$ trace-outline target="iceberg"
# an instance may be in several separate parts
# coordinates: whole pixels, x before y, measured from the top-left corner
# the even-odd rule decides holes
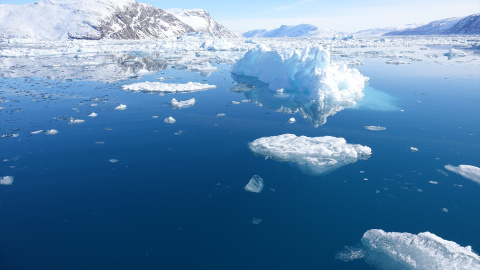
[[[262,190],[264,186],[264,182],[262,178],[260,176],[256,175],[254,175],[250,180],[246,186],[243,188],[247,191],[256,193],[260,193]]]
[[[368,78],[363,76],[358,70],[349,68],[345,65],[339,65],[330,62],[330,53],[321,47],[308,47],[301,52],[297,51],[289,52],[271,50],[261,45],[247,52],[244,57],[237,61],[232,70],[233,78],[237,83],[245,85],[253,85],[249,92],[244,95],[258,104],[276,110],[283,107],[289,109],[288,113],[295,113],[300,112],[305,119],[315,127],[325,124],[327,117],[335,114],[343,109],[355,106],[364,96],[363,91]],[[284,96],[278,96],[281,92]]]
[[[189,82],[185,84],[174,83],[152,82],[144,82],[142,83],[135,83],[127,85],[122,86],[122,90],[127,90],[141,92],[152,92],[167,93],[188,92],[192,92],[205,90],[217,88],[215,85],[205,84],[194,82]]]
[[[170,103],[174,109],[180,109],[190,107],[195,105],[196,103],[196,102],[195,98],[190,99],[186,100],[179,101],[174,98],[173,98]]]
[[[13,183],[14,179],[14,177],[12,176],[5,176],[0,178],[0,185],[11,185]]]
[[[295,164],[305,173],[316,175],[326,174],[345,165],[353,163],[360,159],[368,159],[371,154],[371,148],[357,144],[348,144],[344,138],[340,138],[328,136],[320,137],[315,137],[297,136],[293,134],[284,134],[279,136],[264,137],[257,139],[249,144],[249,148],[253,153],[282,162],[290,162]]]
[[[458,174],[464,177],[477,183],[478,184],[480,184],[480,168],[475,166],[469,165],[460,165],[456,167],[451,165],[445,165],[445,169]]]
[[[232,69],[232,73],[239,76],[253,77],[266,84],[269,90],[279,92],[292,91],[302,93],[308,96],[311,102],[316,105],[313,109],[324,114],[332,115],[346,108],[355,106],[357,101],[361,100],[364,95],[363,90],[368,79],[361,74],[358,70],[349,68],[345,65],[339,65],[330,62],[330,53],[321,47],[311,47],[305,48],[302,52],[296,51],[290,52],[282,52],[268,49],[267,47],[260,45],[258,47],[247,52],[244,57],[237,61]]]
[[[347,248],[343,251],[337,254],[336,258],[343,261],[350,261],[363,258],[370,264],[380,269],[419,269],[423,270],[436,269],[455,270],[480,269],[480,256],[472,251],[470,246],[463,247],[452,241],[445,240],[438,236],[429,232],[425,232],[417,234],[394,232],[388,232],[378,229],[373,229],[366,231],[361,240],[361,247],[357,248]]]

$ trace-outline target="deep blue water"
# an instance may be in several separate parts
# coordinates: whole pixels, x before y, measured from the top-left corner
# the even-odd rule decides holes
[[[365,100],[358,108],[346,109],[328,118],[326,123],[316,129],[296,114],[296,124],[287,124],[290,116],[253,103],[230,104],[245,99],[245,94],[228,91],[235,85],[228,65],[223,65],[209,77],[183,70],[168,69],[142,78],[110,83],[74,80],[60,81],[43,78],[0,78],[0,95],[7,101],[0,112],[1,134],[20,133],[19,137],[0,139],[0,176],[11,175],[16,179],[11,186],[0,186],[0,269],[341,269],[372,269],[362,260],[347,263],[335,260],[335,254],[347,245],[356,245],[366,230],[377,228],[387,231],[418,233],[429,231],[445,239],[480,251],[480,195],[480,185],[445,170],[444,164],[480,166],[480,82],[475,70],[468,70],[460,64],[443,65],[421,62],[400,66],[385,64],[384,60],[370,59],[357,68],[370,79]],[[247,145],[257,138],[285,133],[312,136],[343,136],[347,142],[371,146],[373,154],[368,160],[361,160],[323,176],[306,175],[294,166],[253,155]],[[164,82],[194,81],[218,85],[216,89],[192,93],[160,95],[122,91],[121,85],[141,81],[154,81],[160,76],[173,78]],[[266,188],[259,194],[246,192],[243,188],[255,173],[264,179]],[[194,97],[198,103],[193,107],[174,110],[167,103],[173,98],[183,100]],[[378,99],[388,106],[383,110],[372,110],[367,102]],[[53,129],[60,131],[57,135],[30,135],[30,131]],[[387,131],[372,131],[364,129],[367,124],[387,127]],[[84,124],[70,125],[66,119],[72,117],[86,120]],[[172,115],[178,122],[168,125],[162,120]],[[112,110],[119,104],[127,104],[126,111]],[[102,101],[95,107],[89,107],[95,97]],[[250,223],[254,216],[263,221],[256,225]],[[99,113],[97,118],[87,117],[90,112]],[[410,151],[411,146],[418,148],[418,152]]]

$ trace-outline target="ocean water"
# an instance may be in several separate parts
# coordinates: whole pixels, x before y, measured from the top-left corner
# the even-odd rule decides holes
[[[0,140],[0,176],[14,175],[14,184],[0,187],[0,269],[370,269],[374,269],[362,260],[347,262],[336,260],[335,255],[345,247],[357,245],[364,232],[370,229],[415,233],[429,231],[445,239],[480,251],[480,195],[480,185],[444,169],[445,164],[480,166],[480,66],[452,61],[441,64],[430,61],[420,61],[407,65],[387,65],[385,59],[373,58],[354,68],[370,78],[365,97],[355,108],[348,108],[328,117],[325,124],[315,127],[298,114],[287,114],[277,110],[287,98],[263,91],[259,83],[254,92],[238,93],[229,90],[242,80],[231,75],[231,64],[215,64],[220,69],[208,75],[159,65],[155,73],[121,80],[93,80],[71,76],[59,79],[55,76],[0,76],[0,112],[1,134],[8,135]],[[284,134],[343,137],[350,143],[366,145],[372,149],[372,156],[324,175],[307,175],[293,165],[256,156],[248,149],[248,143],[260,137]],[[217,85],[215,89],[190,93],[164,95],[125,91],[120,86],[134,82],[157,81],[161,77],[168,83],[184,83],[192,81]],[[249,193],[243,189],[254,174],[264,178],[265,186],[261,193]],[[198,101],[192,108],[174,109],[167,103],[173,98],[180,100],[194,98]],[[57,129],[57,135],[34,134],[30,131]],[[387,127],[385,131],[373,131],[363,128],[370,125]],[[58,73],[58,67],[47,67],[41,73]],[[69,124],[70,117],[86,120],[80,124]],[[163,123],[169,115],[177,119],[174,124]],[[128,105],[126,111],[113,110],[120,104]],[[296,117],[296,123],[288,124],[289,117]],[[93,112],[99,115],[94,118],[87,116]]]

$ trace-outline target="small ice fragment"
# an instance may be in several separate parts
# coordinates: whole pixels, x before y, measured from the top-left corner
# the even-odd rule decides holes
[[[172,124],[176,122],[176,120],[172,117],[171,116],[169,117],[164,119],[164,122],[167,123]]]
[[[95,141],[95,144],[103,144],[106,142],[102,141]]]
[[[90,107],[94,107],[99,105],[96,103],[94,103],[90,105]]]
[[[249,222],[252,224],[257,225],[261,223],[262,221],[262,219],[260,218],[252,217],[252,220]]]
[[[195,105],[196,103],[196,102],[195,98],[190,99],[186,100],[178,101],[174,98],[170,102],[172,106],[172,108],[176,109],[180,109],[190,107]]]
[[[70,118],[69,124],[81,124],[85,122],[86,121],[82,119],[78,119]]]
[[[447,213],[450,211],[446,208],[443,208],[440,210],[444,212]]]
[[[417,152],[420,150],[418,148],[414,147],[410,147],[410,150],[413,152]]]
[[[116,106],[114,110],[124,110],[128,107],[126,105],[122,104],[118,105],[117,108]]]
[[[365,129],[373,131],[382,131],[386,130],[386,127],[378,126],[364,126]]]
[[[365,178],[362,180],[367,181],[368,181],[368,178]]]
[[[226,115],[225,113],[219,113],[218,112],[217,117],[222,117]]]
[[[47,130],[45,133],[45,134],[50,135],[54,135],[58,134],[59,131],[54,129],[50,129],[51,130]]]
[[[29,133],[33,135],[41,133],[44,131],[42,130],[39,130],[35,131]]]
[[[88,116],[94,118],[92,117],[96,117],[99,115],[97,113],[93,112],[88,115]]]
[[[434,184],[436,185],[439,183],[436,181],[429,181],[430,184]]]
[[[250,180],[248,184],[244,187],[245,190],[251,192],[258,193],[262,191],[264,185],[264,181],[263,180],[260,176],[256,175],[254,175]]]
[[[12,134],[11,137],[15,138],[20,136],[20,134],[18,133],[14,133],[16,134]]]
[[[248,103],[252,101],[248,99],[247,99],[245,99],[240,102],[244,103]]]
[[[151,117],[154,119],[156,119],[160,117],[155,115]]]
[[[241,103],[237,101],[231,101],[231,103],[237,105]]]
[[[0,178],[0,185],[11,185],[13,183],[14,179],[14,177],[12,176],[5,176]]]
[[[112,163],[116,163],[120,160],[114,159],[109,159],[108,162]]]
[[[292,119],[291,117],[288,121],[289,124],[292,124],[296,122],[296,119],[292,117]]]

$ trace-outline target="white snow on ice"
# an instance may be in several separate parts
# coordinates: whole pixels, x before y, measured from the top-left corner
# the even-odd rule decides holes
[[[168,93],[187,92],[191,92],[212,89],[216,88],[216,85],[205,84],[194,82],[189,82],[184,84],[176,83],[151,82],[150,82],[145,82],[141,83],[135,83],[127,85],[122,86],[122,90],[126,90],[144,92],[153,92]]]
[[[480,184],[480,168],[475,166],[469,165],[460,165],[456,167],[451,165],[445,165],[445,168],[448,170],[458,174],[462,176],[479,184]]]
[[[394,232],[388,232],[378,229],[374,229],[366,231],[361,240],[362,248],[347,248],[343,251],[337,254],[336,258],[347,262],[353,260],[363,258],[370,264],[380,269],[396,270],[405,269],[413,269],[428,270],[432,269],[445,270],[463,270],[480,269],[480,259],[479,255],[473,252],[470,246],[463,247],[452,241],[445,240],[438,236],[429,232],[425,232],[417,234]]]
[[[320,137],[315,137],[297,136],[293,134],[284,134],[279,136],[263,137],[249,143],[250,150],[256,154],[279,161],[291,162],[297,165],[303,172],[316,175],[328,173],[345,165],[353,163],[360,159],[368,159],[371,154],[371,148],[357,144],[348,144],[344,138],[340,138],[328,136]]]

